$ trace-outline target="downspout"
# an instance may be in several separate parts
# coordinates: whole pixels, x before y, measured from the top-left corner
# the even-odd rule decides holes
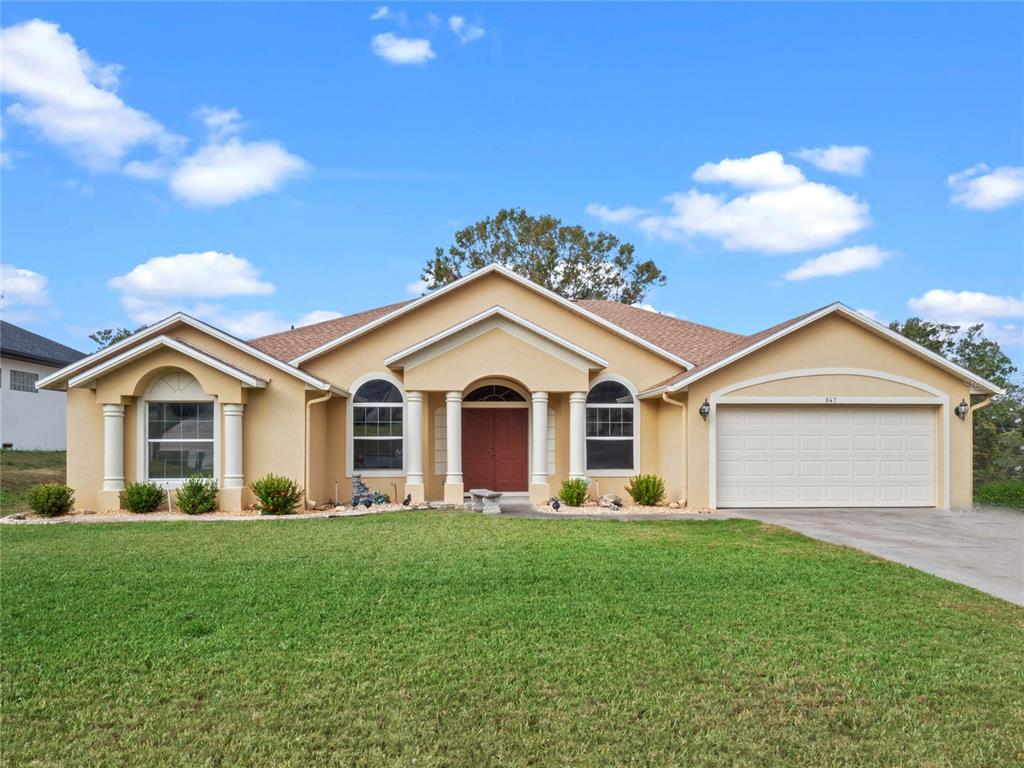
[[[681,506],[685,507],[688,500],[688,453],[687,414],[687,405],[670,398],[667,392],[663,392],[661,398],[664,402],[675,406],[681,409],[682,439],[682,447],[681,486],[682,492],[679,501]]]
[[[986,395],[983,399],[978,402],[971,405],[970,409],[970,413],[973,414],[977,410],[986,407],[992,403],[992,395]]]
[[[305,436],[304,494],[306,495],[306,505],[307,509],[311,504],[315,510],[316,505],[316,501],[309,498],[308,491],[310,480],[311,446],[311,432],[310,428],[311,420],[311,408],[313,405],[326,402],[332,398],[334,392],[328,391],[324,396],[306,401]]]

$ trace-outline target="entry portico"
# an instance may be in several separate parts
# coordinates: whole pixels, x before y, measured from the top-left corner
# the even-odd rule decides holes
[[[444,392],[446,468],[443,499],[449,503],[460,503],[466,490],[467,474],[471,474],[470,486],[489,479],[495,490],[527,492],[533,501],[545,501],[551,496],[548,462],[549,415],[552,399],[567,397],[578,403],[585,399],[591,377],[609,365],[606,359],[499,306],[492,307],[388,357],[385,361],[391,370],[401,373],[406,389],[406,403],[417,404],[410,408],[406,490],[415,502],[424,501],[422,418],[420,408],[432,392]],[[569,455],[583,455],[583,421],[579,418],[569,432]],[[471,452],[464,451],[464,437],[469,435]],[[474,410],[466,419],[462,409]]]

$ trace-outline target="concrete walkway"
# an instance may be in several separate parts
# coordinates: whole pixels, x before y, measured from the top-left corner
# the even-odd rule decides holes
[[[991,508],[958,511],[926,509],[851,509],[806,509],[732,510],[730,514],[782,526],[819,540],[852,547],[975,588],[1019,605],[1024,605],[1024,512]]]

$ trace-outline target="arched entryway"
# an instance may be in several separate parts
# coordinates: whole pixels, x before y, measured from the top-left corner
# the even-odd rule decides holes
[[[464,395],[462,403],[462,464],[464,485],[466,489],[483,488],[505,492],[526,492],[529,488],[529,400],[525,392],[512,383],[503,381],[483,381],[470,386]]]

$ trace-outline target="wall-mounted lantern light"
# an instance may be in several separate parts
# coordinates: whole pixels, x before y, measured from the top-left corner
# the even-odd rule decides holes
[[[706,421],[710,413],[711,409],[710,404],[706,398],[699,408],[699,413],[702,418]]]
[[[954,412],[961,420],[965,420],[967,415],[969,412],[969,405],[966,400],[962,400],[960,404],[955,407]]]

